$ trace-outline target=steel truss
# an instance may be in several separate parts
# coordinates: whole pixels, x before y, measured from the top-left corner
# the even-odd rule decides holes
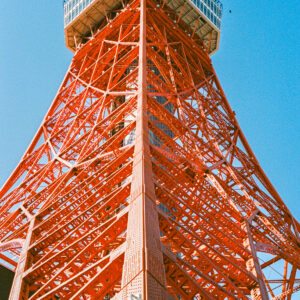
[[[249,146],[228,103],[214,70],[205,46],[162,1],[147,0],[135,0],[124,4],[112,19],[108,18],[83,45],[79,45],[63,82],[42,124],[21,161],[2,189],[0,195],[0,258],[14,267],[16,272],[10,299],[257,299],[291,299],[292,292],[299,290],[299,282],[296,278],[300,263],[299,238],[299,225],[265,175]],[[276,279],[268,277],[270,267],[279,269]]]

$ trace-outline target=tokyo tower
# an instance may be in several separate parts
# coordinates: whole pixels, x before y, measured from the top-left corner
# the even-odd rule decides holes
[[[66,75],[47,114],[20,162],[0,191],[0,263],[15,272],[9,296],[9,300],[66,299],[162,300],[223,299],[292,299],[292,295],[300,289],[300,226],[265,175],[242,132],[215,73],[210,57],[219,47],[222,5],[218,0],[64,0],[65,39],[67,48],[75,53]]]

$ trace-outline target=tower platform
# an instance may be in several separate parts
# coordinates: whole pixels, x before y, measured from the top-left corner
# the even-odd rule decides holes
[[[65,39],[67,48],[74,52],[78,44],[85,43],[90,38],[94,30],[98,29],[101,24],[105,25],[115,16],[121,12],[122,4],[127,1],[113,0],[64,0],[64,17]],[[222,12],[223,7],[220,1],[216,0],[167,0],[165,1],[157,1],[157,8],[161,5],[169,7],[175,14],[173,17],[175,23],[182,21],[187,27],[188,35],[196,35],[204,41],[210,55],[216,52],[219,47]]]

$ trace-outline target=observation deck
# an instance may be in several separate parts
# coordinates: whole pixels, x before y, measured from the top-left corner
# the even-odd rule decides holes
[[[94,29],[106,19],[108,15],[122,8],[122,0],[64,0],[64,24],[66,47],[75,52],[76,44],[87,42],[85,38],[89,36]],[[177,14],[179,18],[190,27],[191,31],[202,39],[208,49],[210,55],[217,51],[219,46],[222,11],[223,8],[221,2],[217,0],[166,0],[165,4]],[[161,2],[157,0],[158,4]]]

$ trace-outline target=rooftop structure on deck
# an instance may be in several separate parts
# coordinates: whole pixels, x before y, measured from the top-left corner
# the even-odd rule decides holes
[[[111,17],[121,9],[121,0],[64,0],[64,22],[66,46],[72,51],[75,51],[76,45],[86,42],[86,38],[90,36],[92,31],[110,16]],[[208,49],[210,54],[216,52],[219,46],[222,11],[222,5],[220,1],[216,0],[166,0],[165,4],[177,14],[179,19],[188,25],[192,34],[195,34],[204,40],[205,44]],[[158,5],[164,2],[158,1]]]

